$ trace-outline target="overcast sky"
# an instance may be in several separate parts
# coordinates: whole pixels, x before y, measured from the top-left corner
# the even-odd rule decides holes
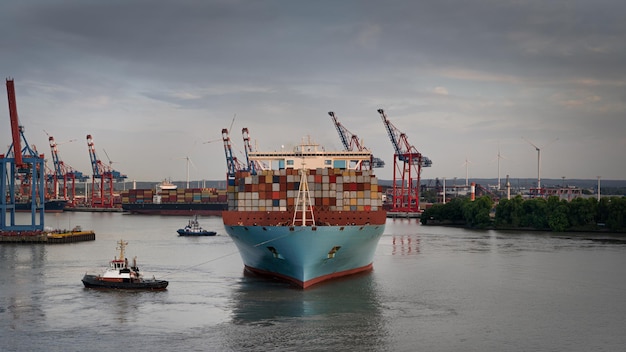
[[[534,1],[503,0],[371,1],[241,1],[23,0],[2,2],[0,14],[0,69],[6,78],[14,78],[20,123],[26,127],[26,139],[49,159],[48,133],[57,140],[61,160],[83,173],[92,174],[85,135],[92,134],[99,159],[128,176],[129,180],[156,181],[166,178],[186,180],[188,156],[190,179],[224,180],[227,167],[220,130],[231,127],[234,152],[243,159],[242,127],[247,127],[257,150],[275,150],[297,144],[308,135],[328,150],[343,148],[328,112],[333,110],[341,123],[387,164],[376,172],[381,179],[393,179],[394,150],[377,109],[383,108],[389,119],[417,150],[433,161],[432,167],[423,169],[422,178],[478,178],[493,178],[500,177],[537,178],[537,145],[541,150],[541,178],[626,179],[626,2],[594,0]],[[8,103],[0,108],[0,145],[4,154],[11,143]]]

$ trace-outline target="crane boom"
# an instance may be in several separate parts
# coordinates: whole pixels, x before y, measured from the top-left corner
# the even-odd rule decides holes
[[[53,136],[49,136],[49,143],[50,145],[54,168],[54,174],[58,179],[62,178],[65,174],[64,165],[63,161],[59,160],[57,144],[56,143]]]
[[[410,144],[406,135],[406,134],[400,131],[391,123],[382,109],[378,109],[378,111],[381,116],[393,146],[397,156],[400,160],[409,162],[412,164],[420,163],[421,167],[432,167],[432,161],[427,157],[418,152],[414,146]]]
[[[348,151],[353,151],[355,146],[358,151],[362,151],[367,150],[362,144],[357,135],[353,134],[339,122],[334,112],[327,112],[331,117],[335,125],[345,150]],[[371,168],[379,168],[384,167],[385,164],[383,160],[372,155],[371,160],[364,162],[365,166]]]
[[[92,136],[88,133],[87,138],[87,142],[92,168],[92,193],[91,206],[101,208],[110,208],[114,207],[114,189],[113,180],[122,181],[128,177],[113,169],[108,165],[103,164],[97,157],[95,147]],[[97,178],[100,180],[99,184],[95,182]],[[99,188],[99,192],[97,192],[97,188]]]
[[[228,129],[224,128],[222,131],[222,140],[223,140],[226,159],[227,165],[227,178],[234,178],[236,172],[245,169],[242,165],[240,161],[234,156],[233,157],[231,141],[229,135]]]
[[[21,139],[20,135],[22,128],[19,124],[14,84],[14,81],[11,79],[7,79],[6,82],[8,101],[10,117],[11,130],[12,134],[13,150],[15,162],[18,168],[22,166],[23,162],[21,152]]]
[[[358,144],[358,138],[350,133],[338,120],[333,112],[327,112],[332,118],[338,132],[339,136],[346,151],[352,151],[353,147],[352,142],[356,141]],[[348,141],[348,135],[351,135],[350,141]]]
[[[55,140],[54,137],[49,135],[49,141],[53,162],[54,170],[53,174],[49,176],[53,182],[53,194],[54,198],[60,198],[59,188],[61,187],[63,198],[69,201],[68,205],[75,205],[76,197],[76,181],[82,182],[87,180],[88,178],[82,174],[82,172],[74,170],[70,165],[66,165],[60,158],[58,154],[58,145]],[[68,141],[72,143],[75,139]]]
[[[253,152],[252,147],[250,143],[250,137],[248,128],[244,127],[242,130],[242,135],[244,143],[245,154],[246,158],[247,166],[251,174],[255,175],[257,171],[257,162],[249,159],[249,152]]]
[[[92,169],[93,176],[97,178],[101,177],[102,174],[106,171],[105,167],[97,157],[95,146],[92,136],[89,133],[86,138],[89,152]]]

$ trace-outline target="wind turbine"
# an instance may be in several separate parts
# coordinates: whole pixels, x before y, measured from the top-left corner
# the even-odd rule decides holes
[[[469,162],[470,163],[472,162],[466,157],[464,164],[465,165],[466,173],[466,179],[465,186],[468,186],[468,174],[469,176],[468,169]]]
[[[109,166],[112,167],[112,164],[115,162],[113,161],[112,161],[108,155],[108,154],[104,148],[103,149],[103,150],[109,162]]]
[[[189,168],[190,162],[195,168],[195,166],[191,160],[187,155],[186,157],[179,158],[181,159],[185,159],[186,161],[187,171],[186,169],[187,174],[186,183],[187,187],[185,188],[189,188],[189,181],[190,183],[189,176]]]
[[[500,190],[501,186],[500,167],[500,159],[507,159],[503,157],[500,152],[500,144],[498,141],[498,149],[497,158],[498,174],[498,178],[497,189]]]
[[[537,188],[541,190],[541,149],[546,147],[559,139],[557,138],[540,148],[525,138],[523,136],[522,138],[536,149],[538,157],[537,162]]]

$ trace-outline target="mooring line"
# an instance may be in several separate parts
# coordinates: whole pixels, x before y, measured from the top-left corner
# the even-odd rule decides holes
[[[179,270],[186,270],[203,265],[207,264],[214,261],[239,253],[239,251],[237,250],[212,259],[204,262],[186,267]],[[291,232],[281,236],[279,236],[256,244],[252,247],[257,247],[274,241],[280,239],[290,236],[294,232]],[[173,272],[168,274],[161,276],[161,278],[165,278],[175,273]]]

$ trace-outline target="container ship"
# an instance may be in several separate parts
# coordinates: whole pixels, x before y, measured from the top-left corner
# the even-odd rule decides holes
[[[133,214],[162,215],[179,215],[190,216],[194,215],[209,216],[221,216],[223,210],[227,210],[227,199],[226,190],[219,190],[215,188],[186,188],[180,189],[171,183],[163,182],[154,189],[134,189],[122,192],[122,209]]]
[[[382,207],[382,191],[377,178],[371,170],[362,170],[363,162],[372,159],[370,151],[350,151],[328,152],[309,140],[296,147],[290,152],[250,152],[248,158],[258,166],[274,165],[254,171],[236,171],[228,180],[227,192],[228,200],[228,210],[221,213],[225,229],[238,248],[246,271],[285,280],[303,289],[330,279],[372,270],[375,250],[385,228],[386,212]]]
[[[63,212],[68,202],[67,200],[61,199],[50,199],[45,201],[44,206],[44,212],[49,213],[59,213]],[[16,212],[31,212],[31,208],[32,204],[31,202],[21,202],[15,204],[15,208]]]

